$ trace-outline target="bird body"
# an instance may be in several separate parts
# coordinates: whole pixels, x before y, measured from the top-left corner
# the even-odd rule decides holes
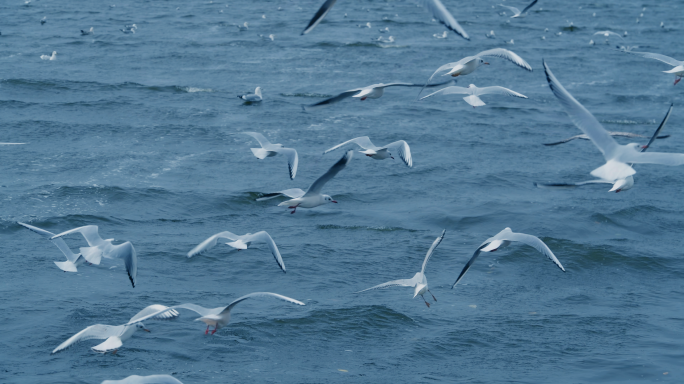
[[[254,93],[250,94],[245,94],[237,96],[237,97],[242,99],[246,101],[247,102],[260,102],[263,100],[261,88],[260,87],[256,87]]]
[[[512,96],[526,99],[527,97],[519,93],[503,87],[497,86],[479,88],[472,84],[467,88],[455,86],[446,87],[424,97],[421,100],[437,94],[462,94],[469,95],[463,98],[467,103],[474,107],[482,106],[486,104],[478,97],[487,94],[496,94]]]
[[[47,60],[51,61],[56,60],[57,51],[53,51],[51,55],[42,55],[39,57],[43,60]]]
[[[278,153],[282,153],[288,157],[288,168],[289,174],[291,181],[295,178],[298,166],[298,155],[296,150],[291,148],[286,148],[281,144],[273,144],[260,133],[252,132],[242,132],[242,133],[250,136],[257,140],[261,146],[261,148],[251,148],[252,153],[259,159],[276,156]]]
[[[94,27],[92,27],[88,30],[81,30],[81,35],[90,35],[94,33]]]

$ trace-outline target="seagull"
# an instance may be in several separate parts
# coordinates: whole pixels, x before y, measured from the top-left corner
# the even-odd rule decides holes
[[[451,14],[441,2],[440,0],[423,0],[422,3],[432,14],[434,19],[445,25],[446,28],[454,32],[468,41],[469,37],[465,31],[458,23]],[[338,0],[326,0],[316,13],[302,32],[301,35],[305,35],[315,28],[329,12],[336,2]]]
[[[466,57],[456,62],[448,63],[440,67],[432,74],[419,94],[419,97],[425,87],[429,84],[431,80],[438,72],[447,71],[443,76],[450,75],[454,77],[467,75],[473,72],[482,65],[489,65],[489,63],[484,61],[483,57],[496,57],[505,59],[510,61],[524,69],[532,71],[531,66],[519,56],[513,52],[509,50],[501,48],[497,48],[481,52],[476,55]]]
[[[607,192],[616,192],[616,193],[627,190],[632,188],[635,183],[632,175],[616,180],[610,180],[598,179],[575,183],[556,183],[552,184],[534,183],[535,186],[539,188],[572,188],[584,185],[595,184],[613,184],[612,188]],[[657,138],[665,138],[670,135],[660,136],[658,135],[668,120],[673,108],[673,104],[671,104],[663,120],[650,139],[647,145],[642,147],[641,152],[645,152]],[[555,145],[560,143],[545,144],[548,145]],[[587,135],[579,135],[583,137]],[[573,138],[566,140],[568,141]]]
[[[291,148],[286,148],[281,144],[271,144],[264,136],[259,133],[253,132],[240,132],[242,133],[251,136],[258,141],[262,148],[250,148],[254,155],[260,160],[269,157],[275,156],[279,153],[283,153],[288,159],[288,167],[290,179],[293,180],[296,176],[298,165],[298,155],[296,150]]]
[[[263,100],[262,97],[261,87],[256,87],[255,92],[252,94],[248,94],[238,95],[237,97],[242,99],[246,101],[247,102],[260,102]]]
[[[81,35],[90,35],[94,33],[94,27],[92,27],[88,30],[81,30]]]
[[[448,32],[444,30],[442,34],[433,34],[433,37],[440,39],[446,39],[448,36]]]
[[[171,308],[158,304],[154,304],[145,308],[130,319],[127,324],[117,326],[98,324],[90,326],[75,334],[52,351],[53,354],[63,350],[78,342],[91,339],[106,339],[104,342],[91,348],[92,350],[102,353],[112,352],[114,355],[127,339],[128,339],[139,329],[150,332],[141,321],[151,318],[158,319],[170,319],[178,316],[178,312]]]
[[[42,18],[40,22],[42,26],[43,25],[46,23],[46,18],[47,18],[46,16]]]
[[[624,40],[622,36],[622,35],[619,34],[611,31],[597,31],[599,32],[595,32],[594,35],[600,35],[605,37],[608,38],[611,36],[615,36],[621,39],[622,40]]]
[[[579,134],[581,135],[576,135],[566,139],[557,142],[549,143],[544,143],[545,146],[553,146],[566,143],[576,139],[590,140],[586,134]],[[607,133],[612,136],[621,137],[640,138],[644,138],[649,137],[643,135],[627,132],[622,132],[608,131]],[[661,135],[654,138],[657,139],[664,139],[670,137],[670,135]]]
[[[233,307],[239,303],[250,298],[255,297],[271,296],[291,303],[304,306],[303,302],[278,294],[267,292],[255,292],[243,296],[231,302],[228,306],[215,308],[211,309],[202,307],[191,303],[182,304],[170,307],[171,310],[180,309],[187,309],[198,313],[201,317],[194,320],[204,322],[207,326],[205,334],[209,333],[209,327],[213,325],[212,335],[219,329],[224,327],[229,323]],[[160,312],[163,313],[163,308],[154,313],[150,313],[136,321],[143,321],[148,318],[157,316]],[[132,320],[129,324],[133,322]]]
[[[510,18],[520,18],[526,16],[528,10],[537,3],[538,0],[534,0],[534,1],[524,8],[522,12],[517,8],[511,6],[507,6],[500,4],[499,5],[503,7],[507,8],[512,12],[515,14]]]
[[[87,260],[80,254],[74,254],[62,238],[58,238],[50,241],[59,248],[66,257],[68,261],[60,262],[54,262],[58,267],[65,272],[78,272],[77,267]],[[28,229],[41,235],[46,238],[50,238],[56,235],[55,234],[45,230],[24,223],[18,222],[18,224]]]
[[[53,51],[51,56],[46,55],[42,55],[39,57],[43,60],[49,60],[51,61],[56,60],[57,51]]]
[[[404,140],[400,140],[389,144],[382,147],[378,147],[373,144],[367,136],[360,137],[349,140],[331,148],[322,153],[325,154],[343,146],[349,143],[354,143],[366,150],[360,152],[376,160],[381,160],[389,158],[395,159],[393,158],[389,150],[391,148],[398,148],[398,154],[407,167],[412,167],[412,159],[409,145]]]
[[[309,107],[316,107],[336,103],[350,97],[358,98],[363,101],[369,98],[372,99],[376,99],[382,97],[384,93],[384,89],[388,87],[394,87],[398,86],[405,87],[423,87],[419,84],[407,83],[388,83],[390,84],[379,83],[346,91],[332,97],[308,106]],[[452,81],[429,85],[429,87],[435,87],[451,83]]]
[[[277,263],[284,273],[286,269],[280,253],[275,243],[269,234],[265,231],[261,231],[254,234],[249,233],[244,235],[236,235],[228,231],[224,231],[210,237],[198,245],[189,252],[187,254],[188,259],[189,258],[202,253],[216,246],[218,239],[223,239],[234,240],[226,244],[236,249],[241,250],[246,249],[250,246],[252,242],[263,242],[267,243]]]
[[[397,286],[414,287],[414,298],[419,295],[422,297],[428,309],[430,305],[425,299],[423,295],[429,291],[435,301],[438,301],[429,290],[427,280],[424,274],[425,268],[427,263],[435,249],[439,245],[443,239],[445,234],[445,230],[443,230],[442,234],[433,242],[426,255],[422,265],[421,271],[416,273],[412,279],[403,279],[390,281],[364,290],[355,293],[365,292],[369,290],[380,289]]]
[[[489,94],[498,94],[518,97],[527,99],[526,96],[506,88],[498,86],[495,86],[479,88],[472,84],[467,88],[456,86],[450,86],[423,97],[419,100],[421,100],[437,94],[461,94],[470,95],[463,98],[467,103],[474,107],[483,106],[486,104],[477,96]]]
[[[543,241],[536,237],[531,235],[520,233],[514,233],[507,227],[496,235],[488,239],[480,245],[463,269],[455,282],[452,286],[452,290],[455,287],[472,265],[481,252],[493,252],[507,246],[513,241],[522,242],[533,247],[545,255],[559,267],[564,273],[565,270],[554,254]]]
[[[0,143],[0,145],[23,145],[26,143]]]
[[[244,31],[249,29],[248,24],[248,22],[244,22],[243,25],[236,25],[239,31]]]
[[[552,73],[545,62],[543,62],[547,79],[551,89],[575,125],[586,134],[603,154],[606,164],[592,171],[592,175],[601,179],[612,181],[625,178],[637,172],[626,163],[650,163],[674,166],[684,164],[684,154],[651,152],[647,153],[637,151],[639,145],[635,143],[620,145],[613,139],[595,117],[566,91]]]
[[[132,33],[134,34],[137,29],[137,25],[135,24],[131,24],[133,25],[124,25],[126,26],[122,29],[119,30],[123,32],[124,33],[128,34]]]
[[[168,375],[157,375],[143,376],[133,375],[120,380],[105,380],[100,384],[184,384],[172,376]]]
[[[117,245],[112,244],[113,239],[102,240],[98,232],[98,226],[94,225],[89,225],[76,228],[51,237],[50,240],[57,239],[69,234],[80,232],[91,247],[80,248],[81,253],[87,261],[93,264],[99,265],[102,257],[123,259],[125,264],[127,273],[133,287],[136,285],[137,267],[137,254],[132,244],[127,242]]]
[[[675,79],[674,84],[675,86],[684,76],[684,61],[679,61],[664,55],[654,53],[640,52],[628,51],[628,53],[639,55],[643,57],[648,58],[655,59],[668,64],[675,67],[668,71],[662,71],[665,73],[670,73],[675,75]]]

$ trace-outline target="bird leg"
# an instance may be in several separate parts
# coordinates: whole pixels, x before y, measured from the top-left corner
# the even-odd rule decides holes
[[[290,213],[293,214],[296,212],[296,208],[297,208],[299,204],[298,204],[294,206],[291,206],[287,207],[294,210]]]
[[[116,349],[112,351],[112,355],[115,355],[117,353],[118,349]]]
[[[425,299],[423,295],[420,296],[423,298],[423,299],[425,303],[428,308],[430,307],[430,305]]]
[[[209,331],[209,325],[207,325],[207,327],[205,331],[205,335],[207,335]]]
[[[431,292],[431,291],[428,290],[428,293],[429,291],[432,296],[434,300],[434,301],[438,301],[437,300]]]
[[[215,329],[211,332],[212,336],[215,332],[216,334],[217,329],[217,325],[215,325]]]
[[[682,78],[681,77],[677,77],[675,80],[674,85],[675,85],[679,82],[680,82]]]
[[[460,75],[460,73],[455,73],[450,76],[455,77],[456,77]]]
[[[363,101],[366,100],[367,97],[364,97],[359,100]]]

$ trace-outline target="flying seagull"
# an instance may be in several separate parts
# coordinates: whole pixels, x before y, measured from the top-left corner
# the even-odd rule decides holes
[[[269,234],[265,231],[261,231],[254,234],[249,233],[245,235],[240,236],[227,231],[223,231],[210,237],[188,252],[187,257],[189,258],[202,253],[216,246],[218,239],[223,239],[234,240],[225,244],[239,250],[246,249],[250,246],[252,242],[264,242],[268,244],[269,248],[277,263],[284,273],[286,269],[280,253],[275,243]]]
[[[80,254],[74,254],[62,238],[57,238],[50,241],[58,247],[62,253],[66,256],[67,260],[63,262],[54,262],[58,267],[65,272],[78,272],[77,267],[86,261],[84,257]],[[24,223],[18,222],[18,224],[34,232],[35,232],[48,239],[52,238],[55,234],[37,227],[29,225]]]
[[[380,98],[384,93],[384,89],[388,87],[402,86],[403,87],[424,87],[420,84],[406,83],[391,83],[387,84],[379,83],[380,84],[375,84],[364,87],[353,89],[343,92],[335,96],[308,106],[309,107],[314,107],[326,105],[339,102],[349,97],[358,98],[363,101],[369,98],[374,99]],[[452,81],[429,85],[429,87],[435,87],[451,83]]]
[[[576,139],[590,140],[586,134],[579,134],[581,135],[576,135],[566,139],[556,142],[548,143],[544,143],[545,146],[553,146],[566,143]],[[642,138],[649,137],[643,135],[627,132],[622,132],[608,131],[607,133],[612,136],[617,137]],[[664,139],[670,137],[670,135],[661,135],[654,138],[657,139]]]
[[[507,6],[500,4],[499,5],[503,7],[507,8],[512,12],[515,14],[510,18],[520,18],[526,16],[528,10],[537,3],[538,0],[534,0],[534,1],[524,8],[522,12],[517,8],[511,6]]]
[[[643,57],[648,58],[655,59],[675,67],[668,71],[664,71],[664,73],[670,73],[675,75],[675,79],[674,84],[675,86],[684,76],[684,61],[680,61],[664,55],[653,53],[642,52],[626,51],[627,52],[633,54],[639,55]]]
[[[376,160],[381,160],[389,158],[395,159],[394,158],[389,150],[392,148],[396,148],[400,157],[407,167],[412,167],[412,160],[410,148],[404,140],[400,140],[386,145],[382,147],[378,147],[373,144],[367,136],[352,139],[337,145],[325,151],[323,154],[325,154],[350,143],[355,143],[365,150],[363,151],[358,151]]]
[[[94,27],[92,27],[88,30],[81,30],[81,35],[90,35],[94,33]]]
[[[474,107],[482,106],[486,105],[478,96],[489,94],[495,94],[511,96],[528,99],[526,96],[519,93],[503,87],[495,86],[479,88],[472,84],[467,88],[456,86],[450,86],[423,97],[420,100],[430,97],[437,94],[441,94],[445,95],[452,94],[460,94],[469,95],[463,98],[467,103]]]
[[[260,133],[252,132],[240,132],[250,136],[257,140],[261,146],[261,148],[250,148],[254,155],[259,159],[264,159],[267,157],[271,157],[275,156],[279,153],[283,153],[288,158],[288,168],[290,179],[293,180],[296,176],[298,165],[298,155],[296,150],[291,148],[286,148],[281,144],[273,144]]]
[[[436,247],[440,244],[443,239],[445,234],[445,230],[443,230],[442,234],[433,242],[426,255],[422,265],[421,271],[416,273],[412,279],[403,279],[391,281],[357,292],[356,293],[364,292],[370,290],[399,286],[410,287],[414,287],[414,298],[419,295],[422,297],[428,309],[430,305],[425,299],[423,295],[429,291],[435,301],[438,301],[429,290],[427,280],[425,274],[424,275],[426,265]]]
[[[172,376],[168,375],[157,375],[143,376],[133,375],[125,378],[121,380],[105,380],[100,384],[184,384]]]
[[[546,256],[564,272],[565,270],[554,254],[543,241],[536,237],[531,235],[520,233],[513,233],[510,228],[506,228],[494,236],[488,239],[480,245],[463,269],[455,282],[452,286],[452,290],[455,287],[472,265],[481,252],[493,252],[507,246],[513,241],[521,242],[533,247]]]

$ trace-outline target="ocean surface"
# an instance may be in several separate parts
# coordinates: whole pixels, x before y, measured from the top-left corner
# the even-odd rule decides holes
[[[541,65],[544,58],[557,78],[609,130],[651,135],[673,102],[675,110],[652,151],[683,152],[684,84],[675,86],[667,64],[615,50],[617,43],[682,59],[682,1],[540,1],[526,18],[511,19],[499,0],[443,2],[472,38],[469,42],[450,32],[445,39],[434,38],[445,30],[420,4],[409,0],[341,0],[309,35],[299,35],[323,1],[98,1],[8,0],[0,3],[0,141],[27,144],[0,147],[0,383],[94,383],[133,375],[172,374],[184,383],[613,383],[682,382],[684,352],[682,167],[638,165],[634,189],[616,194],[606,184],[559,190],[535,188],[534,182],[574,182],[592,179],[588,172],[604,163],[599,150],[583,139],[550,148],[541,144],[580,134],[550,90]],[[530,73],[501,58],[458,80],[458,86],[504,86],[530,97],[482,96],[487,105],[473,109],[456,94],[416,101],[419,88],[389,88],[379,100],[348,99],[325,108],[305,110],[301,108],[350,89],[382,82],[424,83],[437,67],[497,46],[515,51],[535,69]],[[145,322],[151,333],[138,332],[115,354],[99,354],[89,349],[102,341],[90,339],[52,356],[52,349],[90,324],[123,324],[146,305],[192,303],[212,308],[226,305],[241,295],[260,291],[274,292],[304,301],[303,307],[268,298],[251,299],[234,308],[231,323],[211,337],[193,312],[183,310],[177,320]],[[357,136],[369,136],[377,146],[405,139],[412,149],[412,169],[397,160],[376,161],[360,154],[322,190],[340,202],[290,214],[280,199],[257,202],[259,195],[290,188],[306,188],[344,154],[344,149],[321,155],[325,149]],[[80,266],[78,273],[63,273],[52,262],[65,259],[55,246],[15,222],[24,222],[57,233],[83,225],[98,225],[101,237],[133,242],[138,254],[138,286],[131,288],[122,261],[105,259],[99,266]],[[542,238],[566,268],[565,274],[537,251],[520,243],[480,257],[456,289],[450,287],[479,244],[506,227]],[[239,252],[221,244],[203,255],[188,259],[185,253],[211,235],[226,230],[239,234],[267,230],[278,245],[288,271],[279,270],[264,243]],[[429,309],[408,287],[353,293],[390,280],[409,278],[419,271],[427,249],[444,228],[447,234],[425,268],[430,288],[437,299]],[[288,178],[285,156],[257,160],[249,150],[259,145],[245,131],[255,131],[300,153],[296,180]],[[265,101],[248,106],[235,96],[253,91],[260,85]],[[592,35],[602,29],[628,34],[623,40]],[[65,238],[73,250],[87,245],[80,235]],[[118,30],[135,22],[135,35]],[[504,2],[524,9],[527,1]],[[55,61],[39,59],[57,50]],[[92,26],[94,35],[79,35]]]

